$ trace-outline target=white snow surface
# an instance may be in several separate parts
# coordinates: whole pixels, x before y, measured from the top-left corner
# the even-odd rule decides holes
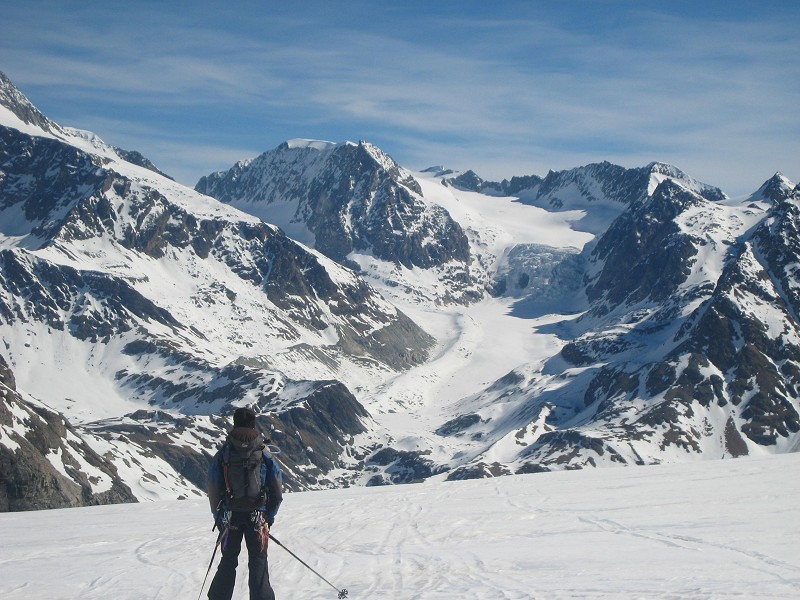
[[[300,138],[287,140],[287,145],[290,149],[301,148],[309,148],[322,151],[331,149],[337,145],[335,142]]]
[[[461,401],[485,388],[514,369],[525,366],[534,372],[540,371],[545,361],[559,352],[564,343],[555,333],[539,331],[549,325],[576,317],[563,314],[564,299],[554,298],[533,317],[517,307],[518,297],[487,298],[470,305],[433,303],[432,299],[442,294],[436,288],[444,286],[435,273],[393,265],[355,252],[348,257],[359,263],[369,282],[438,341],[428,362],[377,385],[356,390],[356,395],[375,419],[394,440],[391,446],[411,450],[432,450],[438,459],[446,461],[462,449],[463,442],[452,438],[446,439],[433,433],[437,428],[462,410]],[[520,202],[517,198],[488,196],[441,185],[435,174],[413,173],[423,191],[422,200],[443,206],[469,236],[472,249],[486,273],[490,274],[505,263],[505,258],[514,248],[533,243],[552,248],[577,252],[595,236],[572,228],[585,214],[584,210],[553,212]]]
[[[373,416],[382,437],[396,449],[428,451],[439,464],[459,465],[465,456],[512,461],[522,442],[532,444],[540,433],[547,413],[545,407],[528,422],[512,422],[513,411],[526,401],[529,392],[543,398],[581,375],[580,369],[544,370],[566,342],[557,329],[569,326],[576,314],[565,314],[564,298],[552,297],[534,313],[515,297],[487,298],[470,305],[440,303],[447,285],[434,270],[408,270],[365,254],[349,256],[361,266],[367,280],[391,302],[437,339],[429,361],[404,373],[340,356],[314,356],[338,341],[334,330],[292,332],[264,295],[212,257],[202,261],[191,252],[173,251],[159,261],[129,252],[105,238],[76,244],[63,243],[32,252],[39,258],[84,269],[99,269],[125,279],[184,323],[191,323],[201,336],[186,331],[184,341],[196,355],[219,367],[242,358],[293,379],[338,379],[344,382]],[[15,351],[9,359],[19,386],[29,395],[64,413],[75,424],[119,417],[138,408],[148,408],[154,398],[132,397],[132,391],[116,386],[112,375],[124,369],[171,373],[167,364],[138,365],[120,350],[128,340],[123,336],[101,350],[64,334],[50,333],[45,325],[32,323],[12,330],[0,323],[0,334]],[[466,232],[475,259],[470,266],[476,280],[488,280],[507,264],[512,251],[527,246],[576,253],[592,242],[597,232],[586,229],[587,203],[576,188],[563,192],[561,210],[553,211],[512,198],[494,197],[444,186],[432,173],[417,173],[423,201],[444,207]],[[254,202],[241,202],[240,211],[120,158],[113,149],[92,133],[73,129],[33,130],[7,111],[0,111],[0,122],[38,136],[59,138],[102,159],[105,165],[130,179],[134,193],[157,188],[170,202],[201,218],[253,223],[267,214],[252,214]],[[753,198],[711,203],[682,215],[677,223],[688,231],[702,231],[705,241],[686,286],[716,281],[722,270],[727,242],[744,234],[762,218],[766,205]],[[435,435],[436,429],[457,415],[478,412],[484,422],[505,423],[482,442]],[[320,161],[318,156],[333,147],[329,142],[290,140],[288,152],[277,156],[304,174]],[[133,456],[122,472],[141,500],[156,500],[182,493],[183,485],[167,485],[163,493],[139,484]],[[24,247],[31,244],[18,214],[2,215],[13,227],[0,240],[0,247]],[[292,223],[295,206],[287,202],[272,214],[287,221],[289,234],[310,245],[314,239],[303,223]],[[524,392],[506,397],[505,388],[493,391],[492,384],[512,370],[525,380]],[[340,283],[355,275],[317,254],[330,276]],[[677,449],[651,458],[662,461],[693,460],[700,457]],[[152,466],[167,479],[180,480],[163,461]],[[706,458],[718,457],[725,445],[716,438]],[[778,334],[779,319],[765,310],[762,315]],[[623,208],[609,202],[600,212],[616,215]],[[157,323],[142,324],[154,335],[166,334]],[[391,160],[372,145],[364,145],[379,160]],[[633,462],[636,448],[616,448]],[[191,373],[173,373],[177,377],[193,378]],[[232,292],[237,301],[228,300],[224,290]],[[750,452],[766,450],[748,444]],[[215,298],[214,311],[207,309]],[[382,310],[395,310],[387,303]]]
[[[287,494],[273,530],[275,537],[338,588],[347,588],[350,600],[453,599],[665,599],[800,598],[800,515],[795,504],[800,488],[800,454],[764,458],[511,476],[493,479],[378,488],[357,488]],[[8,600],[197,598],[215,541],[206,501],[192,500],[1,514],[0,597]],[[337,592],[272,542],[270,549],[270,576],[277,598],[335,599]],[[246,561],[241,559],[234,599],[247,599]]]

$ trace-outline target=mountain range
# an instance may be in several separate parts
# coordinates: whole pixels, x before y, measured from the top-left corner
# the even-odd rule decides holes
[[[733,198],[663,162],[632,169],[606,163],[494,182],[439,166],[412,173],[371,143],[289,140],[271,151],[200,179],[194,190],[173,181],[140,153],[110,146],[91,133],[58,125],[37,110],[9,79],[0,73],[0,463],[0,511],[203,495],[206,467],[237,406],[251,406],[280,453],[289,490],[481,477],[593,466],[648,464],[795,451],[800,443],[799,188],[778,173],[747,198]]]

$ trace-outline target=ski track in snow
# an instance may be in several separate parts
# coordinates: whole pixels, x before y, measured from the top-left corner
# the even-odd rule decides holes
[[[457,482],[297,493],[287,495],[273,532],[277,538],[333,584],[348,589],[350,600],[526,599],[621,598],[675,599],[800,598],[800,513],[795,506],[800,487],[800,454],[658,466],[561,472]],[[0,597],[7,599],[196,599],[215,541],[207,504],[202,501],[172,501],[0,515]],[[270,549],[270,575],[278,598],[330,599],[337,593],[275,544]],[[235,600],[247,599],[245,556],[240,559]]]

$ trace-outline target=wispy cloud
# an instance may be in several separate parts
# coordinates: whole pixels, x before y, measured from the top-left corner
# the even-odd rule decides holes
[[[162,3],[145,3],[150,10],[84,7],[73,13],[15,8],[0,29],[1,66],[37,99],[81,127],[81,118],[106,127],[104,138],[114,133],[141,144],[140,151],[172,145],[165,157],[194,182],[217,154],[222,161],[241,149],[248,156],[274,146],[286,137],[305,136],[339,140],[366,137],[383,144],[402,163],[454,162],[493,178],[514,175],[528,163],[539,171],[606,159],[632,165],[664,159],[735,193],[753,188],[778,168],[797,178],[795,159],[799,155],[800,45],[795,34],[797,22],[764,11],[760,18],[737,19],[734,10],[725,19],[642,8],[640,3],[615,2],[620,14],[606,14],[593,3],[565,3],[534,10],[529,2],[503,4],[495,14],[468,1],[450,15],[420,2],[403,10],[356,2],[334,9],[328,3],[270,12],[255,2],[246,16],[207,2],[198,7],[203,17],[192,17]],[[146,122],[149,132],[131,133]],[[579,14],[593,7],[596,15]]]

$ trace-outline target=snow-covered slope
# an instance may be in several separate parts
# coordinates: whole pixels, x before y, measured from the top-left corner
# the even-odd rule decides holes
[[[794,295],[798,257],[798,189],[778,175],[753,196],[737,200],[711,201],[669,179],[630,205],[597,240],[583,247],[583,282],[571,290],[574,303],[583,295],[586,310],[575,316],[559,316],[558,307],[569,306],[570,287],[555,285],[562,299],[543,309],[530,298],[504,305],[509,314],[481,315],[471,333],[458,339],[461,362],[457,367],[458,352],[441,359],[455,370],[437,365],[429,386],[440,380],[447,388],[428,396],[425,425],[403,438],[392,417],[399,455],[384,454],[375,466],[383,475],[371,481],[402,481],[449,469],[450,479],[587,466],[681,461],[796,450],[800,420],[798,402],[798,324]],[[510,368],[481,385],[474,374],[480,364],[485,375],[502,364]],[[392,383],[391,390],[415,389],[413,372]],[[447,394],[450,387],[466,380],[480,392]]]
[[[218,416],[230,414],[236,406],[250,405],[263,415],[263,425],[285,432],[299,470],[286,473],[296,485],[317,484],[340,458],[354,435],[366,432],[369,416],[347,388],[376,382],[424,360],[432,339],[348,269],[297,243],[269,224],[178,184],[148,167],[129,162],[91,133],[60,127],[47,120],[3,77],[0,101],[0,326],[4,346],[1,352],[22,396],[41,401],[83,428],[83,434],[100,452],[110,455],[141,498],[196,493],[203,487],[205,462],[226,422]],[[292,415],[298,411],[307,413],[305,420]]]
[[[373,263],[378,269],[392,264],[399,275],[406,271],[424,271],[447,284],[438,289],[443,295],[434,300],[467,302],[481,296],[480,284],[470,273],[470,247],[464,231],[440,204],[426,202],[414,177],[380,149],[367,142],[334,144],[320,141],[292,140],[249,161],[239,162],[227,171],[214,173],[200,179],[197,190],[278,225],[288,233],[340,263],[350,265],[357,263],[368,273]],[[397,281],[397,285],[416,285],[413,276],[406,281]]]
[[[386,488],[354,488],[287,495],[272,532],[285,545],[338,588],[347,588],[350,598],[375,600],[480,598],[485,600],[636,599],[788,599],[800,596],[800,518],[795,504],[800,488],[800,455],[597,471],[593,470]],[[0,580],[0,596],[7,600],[105,599],[111,596],[120,600],[197,598],[215,539],[206,502],[199,500],[0,515],[0,533],[3,539],[3,576]],[[278,598],[335,599],[337,592],[273,543],[270,548],[270,578]],[[246,598],[246,561],[239,568],[235,598]]]
[[[374,145],[296,140],[201,180],[193,191],[167,178],[141,155],[112,148],[90,133],[53,124],[4,79],[0,96],[0,350],[23,402],[46,404],[67,418],[140,500],[199,495],[209,454],[232,409],[245,403],[259,410],[261,424],[284,449],[288,480],[295,489],[479,477],[596,466],[687,461],[793,451],[800,442],[800,355],[797,286],[799,189],[778,174],[748,198],[728,199],[721,191],[661,162],[630,170],[607,162],[496,183],[438,168],[412,174]],[[19,436],[26,425],[6,419],[3,423]]]

